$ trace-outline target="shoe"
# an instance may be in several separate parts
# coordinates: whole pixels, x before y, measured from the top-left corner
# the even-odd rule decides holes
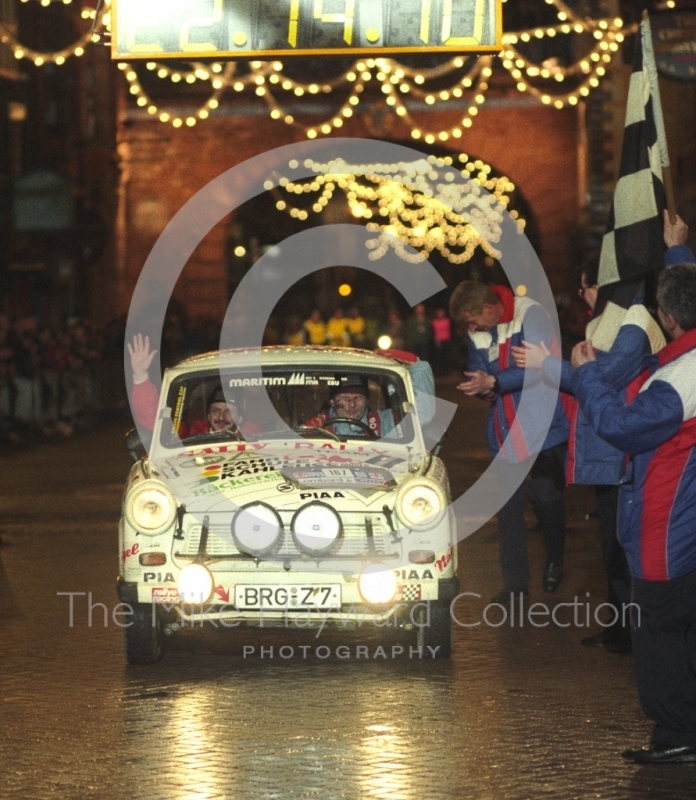
[[[73,427],[69,424],[59,419],[55,426],[56,431],[63,436],[68,437],[73,435]]]
[[[593,647],[604,648],[608,647],[610,643],[613,643],[614,639],[606,629],[600,633],[596,635],[583,638],[580,643],[584,646],[589,647]]]
[[[637,750],[627,750],[622,753],[623,758],[634,761],[638,763],[653,764],[670,763],[696,763],[696,747],[691,747],[685,746],[677,747],[669,745],[651,745],[650,747]]]
[[[564,575],[563,563],[559,561],[560,562],[548,562],[544,571],[542,583],[544,591],[548,593],[552,593],[556,591],[563,579]]]
[[[607,651],[615,654],[632,653],[632,645],[630,635],[625,633],[617,634],[611,629],[606,629],[599,634],[581,639],[582,646],[591,647],[606,648]]]
[[[519,603],[519,596],[521,596],[523,600],[527,600],[529,597],[529,593],[527,589],[516,589],[516,590],[504,588],[490,600],[491,604],[497,604],[506,607],[510,606],[513,601],[513,594],[515,597],[515,601]]]

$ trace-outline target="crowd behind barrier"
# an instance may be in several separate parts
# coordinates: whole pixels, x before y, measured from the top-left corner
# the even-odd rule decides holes
[[[0,442],[20,442],[36,436],[67,436],[94,423],[100,416],[129,415],[123,365],[125,318],[116,318],[103,325],[73,317],[58,326],[43,325],[36,316],[11,317],[0,313]],[[355,305],[345,311],[339,308],[327,318],[315,309],[307,319],[294,315],[272,317],[266,329],[264,344],[324,344],[372,349],[382,345],[380,337],[389,336],[388,348],[407,350],[432,363],[436,375],[459,374],[466,366],[466,331],[459,330],[442,307],[429,310],[419,303],[407,317],[395,310],[387,311],[382,316],[364,315]],[[190,356],[216,349],[219,341],[219,323],[212,317],[188,318],[183,309],[170,307],[162,333],[161,366],[167,368]],[[567,333],[575,341],[574,330]]]

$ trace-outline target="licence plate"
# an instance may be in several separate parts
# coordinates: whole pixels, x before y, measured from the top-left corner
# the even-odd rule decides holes
[[[276,609],[327,609],[332,607],[341,608],[341,584],[267,586],[255,585],[235,585],[235,605],[238,610],[261,609],[271,610]]]

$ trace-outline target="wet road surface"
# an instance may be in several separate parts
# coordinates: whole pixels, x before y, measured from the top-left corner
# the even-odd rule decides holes
[[[530,602],[577,603],[557,609],[557,624],[535,627],[488,612],[489,625],[479,624],[490,597],[500,588],[494,522],[459,544],[461,590],[473,593],[458,607],[457,618],[470,627],[455,626],[454,657],[444,662],[392,656],[394,643],[375,630],[357,632],[285,630],[187,630],[169,640],[163,660],[152,666],[135,667],[125,664],[121,630],[110,615],[116,603],[117,544],[116,527],[129,460],[121,440],[127,424],[114,424],[64,440],[44,442],[22,452],[1,455],[0,546],[0,798],[101,798],[266,800],[270,798],[465,798],[503,800],[594,798],[679,800],[696,797],[696,769],[685,766],[639,766],[622,761],[620,750],[646,744],[650,727],[637,702],[631,657],[579,646],[581,637],[598,631],[590,616],[605,598],[596,521],[584,519],[591,502],[583,486],[568,491],[567,579],[554,596],[541,592],[542,546],[538,531],[529,534],[533,581]],[[456,497],[489,463],[482,433],[484,408],[471,399],[459,410],[444,452]]]

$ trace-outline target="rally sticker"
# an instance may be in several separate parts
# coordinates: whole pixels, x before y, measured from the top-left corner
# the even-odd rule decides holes
[[[274,473],[262,475],[255,475],[234,479],[228,479],[218,483],[209,483],[210,479],[203,481],[202,485],[196,486],[191,490],[191,497],[199,497],[218,494],[220,492],[237,490],[242,487],[252,487],[265,484],[276,483],[281,477],[279,473],[275,472]]]
[[[297,483],[313,485],[323,484],[327,485],[334,484],[342,485],[347,483],[352,484],[378,486],[390,486],[394,484],[394,480],[392,474],[386,470],[379,468],[362,469],[353,467],[333,468],[324,467],[308,469],[283,469],[283,474]]]
[[[171,604],[180,602],[178,591],[175,587],[152,587],[152,603],[164,603]]]

